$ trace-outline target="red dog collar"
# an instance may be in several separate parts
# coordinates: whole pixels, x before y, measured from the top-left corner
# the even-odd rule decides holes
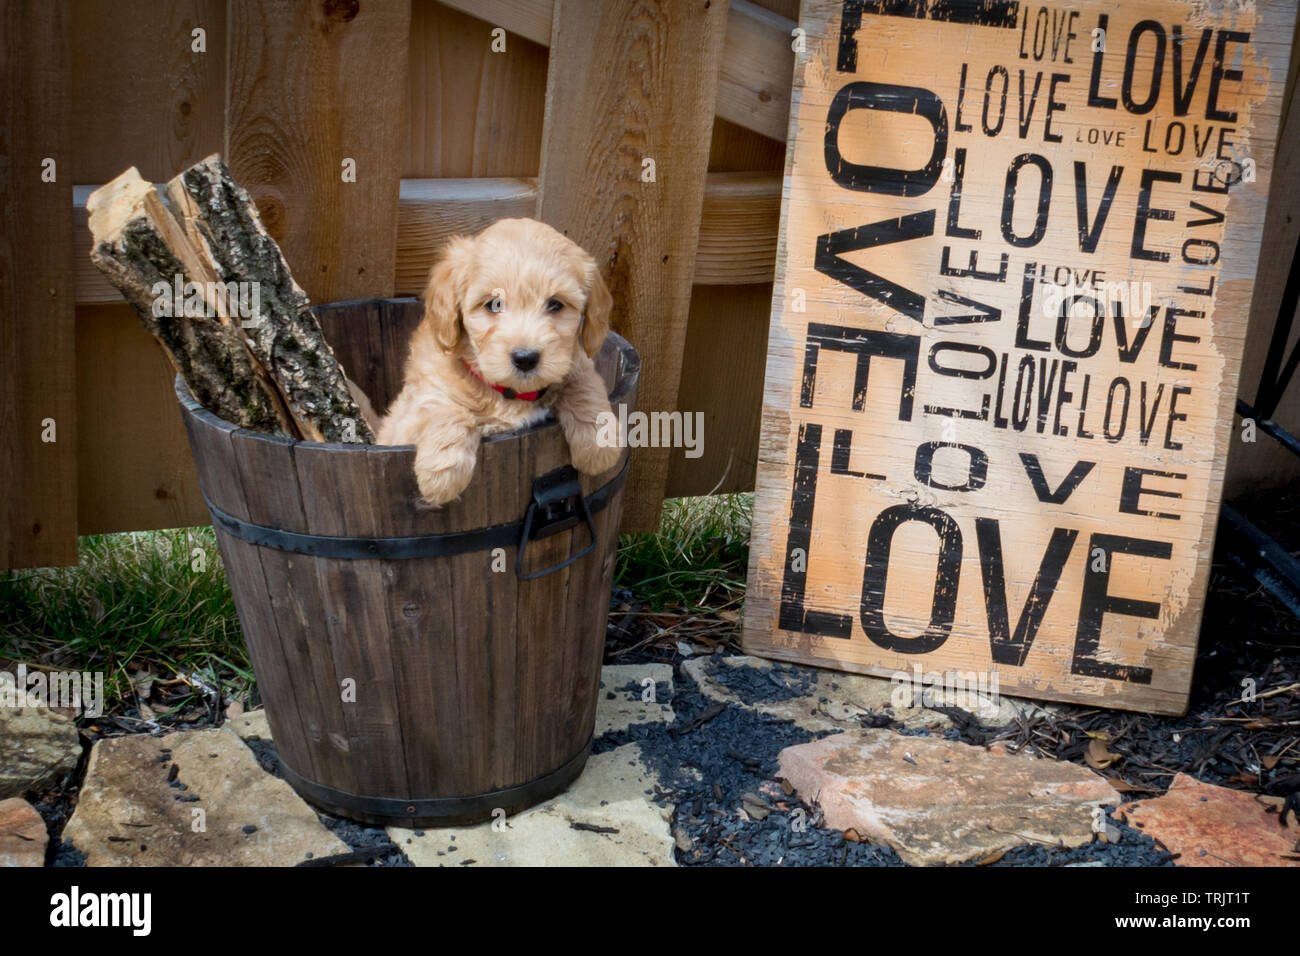
[[[536,391],[519,392],[507,387],[489,382],[485,379],[466,361],[462,358],[462,363],[472,376],[508,399],[527,401],[531,402],[539,400],[546,391],[546,387]]]

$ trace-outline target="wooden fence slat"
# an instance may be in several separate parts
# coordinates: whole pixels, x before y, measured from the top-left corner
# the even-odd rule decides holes
[[[92,426],[77,429],[76,446],[78,481],[77,531],[81,535],[209,524],[209,516],[199,490],[198,479],[174,390],[175,369],[129,305],[78,306],[76,320],[76,395],[79,420]]]
[[[767,333],[773,287],[770,282],[738,286],[696,286],[693,291],[677,404],[683,415],[703,413],[702,453],[699,458],[686,459],[684,449],[673,449],[665,498],[753,490],[755,479],[766,357]]]
[[[537,193],[535,180],[512,178],[486,178],[482,179],[422,179],[402,181],[396,256],[396,295],[418,295],[424,290],[433,262],[448,238],[454,235],[475,233],[501,218],[530,217],[536,212]]]
[[[765,363],[785,155],[785,145],[721,118],[714,123],[704,213],[678,400],[679,410],[704,413],[703,456],[688,460],[682,450],[673,453],[666,498],[752,490],[754,486]],[[721,275],[749,285],[708,289],[713,250],[744,250],[760,257],[762,269],[743,269],[741,261]],[[764,5],[783,15],[798,15],[798,0],[765,0]],[[716,185],[728,182],[728,202],[719,205]],[[725,354],[725,363],[714,359]]]
[[[479,19],[432,0],[413,0],[409,48],[409,70],[404,177],[495,177],[536,176],[540,156],[549,36],[549,12],[546,21],[546,37],[541,45],[518,36],[492,37],[492,27]]]
[[[153,0],[71,0],[71,60],[77,65],[71,77],[71,137],[79,183],[107,182],[133,165],[150,181],[163,182],[204,157],[222,149],[225,117],[226,43],[226,0],[175,0],[164,4]]]
[[[716,112],[719,117],[782,142],[786,137],[794,63],[791,31],[797,26],[792,19],[745,0],[732,0],[726,27],[725,67],[717,74]],[[443,0],[444,4],[538,44],[550,45],[552,36],[553,11],[558,5],[555,0]]]
[[[75,288],[75,300],[78,307],[89,305],[111,304],[122,305],[125,301],[120,293],[99,270],[90,259],[92,239],[89,229],[89,215],[85,205],[88,198],[100,185],[74,185],[73,190],[73,247],[72,266]]]
[[[403,114],[410,18],[410,2],[347,4],[296,3],[289,0],[230,0],[226,158],[235,178],[249,190],[271,235],[281,244],[292,271],[314,303],[392,294],[394,275]],[[354,162],[354,181],[346,181],[349,160]]]
[[[751,172],[713,172],[707,176],[695,263],[695,285],[728,286],[773,281],[779,228],[782,178],[779,172],[755,171]]]
[[[539,44],[550,46],[555,5],[555,0],[440,0],[444,5],[471,15],[494,26],[500,26],[509,32]]]
[[[647,411],[675,409],[713,118],[715,82],[725,29],[726,3],[692,5],[566,0],[556,9],[537,215],[593,253],[615,297],[613,326],[639,349],[642,359],[641,404]],[[669,464],[669,449],[639,449],[622,523],[626,530],[653,530],[657,525]]]
[[[430,269],[443,244],[450,236],[478,231],[500,218],[531,216],[536,213],[537,187],[533,179],[411,179],[402,181],[397,254],[397,295],[417,295],[422,292]],[[781,175],[776,171],[708,173],[705,186],[695,264],[695,285],[733,285],[771,281],[773,277],[780,206]]]
[[[743,172],[766,171],[777,173],[778,185],[784,165],[785,148],[783,143],[773,140],[721,118],[715,118],[709,163],[709,172]]]
[[[457,234],[477,232],[498,219],[536,215],[537,180],[522,178],[407,179],[401,180],[396,253],[395,295],[418,295],[423,289],[432,263],[446,239]],[[780,209],[781,173],[766,170],[750,172],[714,172],[707,175],[695,265],[695,285],[734,285],[772,281]],[[89,260],[90,237],[84,201],[95,186],[75,186],[74,190],[75,258],[77,305],[122,302],[120,295]]]
[[[745,0],[731,0],[731,10],[726,33],[726,41],[717,83],[717,116],[776,140],[783,140],[787,133],[795,61],[792,32],[796,26],[795,22]]]
[[[70,41],[75,70],[70,79],[71,144],[78,182],[103,184],[133,165],[150,181],[163,182],[224,146],[226,58],[226,0],[181,0],[163,5],[151,0],[121,0],[110,4],[99,0],[71,0]],[[74,184],[75,268],[78,304],[121,303],[122,298],[91,262],[85,198],[98,186]]]
[[[69,12],[64,6],[36,0],[7,0],[0,8],[0,145],[0,213],[5,221],[0,245],[0,488],[0,567],[19,567],[75,564],[77,559],[76,412],[74,349],[75,331],[72,222],[69,214],[74,176],[68,128]],[[43,441],[46,420],[52,420],[55,441]]]

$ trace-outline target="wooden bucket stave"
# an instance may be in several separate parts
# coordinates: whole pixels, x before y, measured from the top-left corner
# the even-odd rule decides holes
[[[512,813],[561,791],[581,770],[591,741],[628,452],[604,475],[579,477],[584,500],[593,502],[594,550],[565,567],[530,581],[515,576],[518,526],[534,500],[534,480],[568,464],[567,444],[554,421],[483,440],[473,481],[460,500],[438,511],[421,508],[413,472],[414,448],[298,442],[239,429],[197,406],[178,377],[176,391],[285,776],[303,796],[324,809],[368,822],[418,826],[488,819],[496,808]],[[407,341],[422,313],[417,300],[366,300],[317,308],[321,324],[345,369],[381,410],[399,389]],[[625,340],[611,334],[596,361],[616,406],[634,408],[640,361]],[[527,544],[526,573],[562,562],[588,546],[588,529],[581,522]],[[392,556],[420,548],[461,549],[436,556]],[[479,548],[489,537],[504,553],[504,571],[491,570],[503,554]]]

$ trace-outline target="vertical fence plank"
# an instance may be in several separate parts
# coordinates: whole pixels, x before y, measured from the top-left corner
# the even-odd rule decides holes
[[[763,327],[770,317],[772,283],[757,283],[740,286],[694,286],[691,304],[691,318],[684,350],[678,404],[684,415],[699,413],[703,416],[703,436],[698,457],[686,458],[687,449],[673,449],[666,497],[674,497],[753,490],[755,480],[768,333]],[[698,439],[698,428],[691,433]]]
[[[70,27],[72,61],[77,66],[71,77],[71,146],[76,159],[77,184],[102,184],[134,165],[145,179],[156,182],[167,180],[191,164],[222,148],[225,111],[226,44],[226,0],[175,0],[166,4],[150,0],[72,0]]]
[[[766,282],[735,286],[696,285],[693,289],[677,406],[685,412],[701,412],[704,416],[703,455],[687,459],[684,448],[672,451],[666,497],[750,491],[754,486],[772,285]],[[720,117],[715,118],[708,167],[710,173],[771,171],[779,177],[784,166],[785,139],[772,139]],[[757,6],[792,20],[798,20],[798,0],[762,0]],[[740,215],[755,215],[748,204]],[[717,356],[726,355],[727,362],[718,363]],[[734,8],[729,23],[737,20]]]
[[[175,370],[156,340],[145,331],[132,307],[125,305],[78,306],[76,320],[76,396],[79,422],[76,446],[78,481],[77,529],[80,535],[209,524],[209,516],[204,503],[174,389]]]
[[[270,233],[281,245],[293,273],[314,303],[393,294],[410,4],[404,0],[355,4],[320,0],[231,0],[228,10],[229,56],[226,157],[236,179],[249,190]]]
[[[36,0],[0,1],[0,143],[0,213],[5,221],[0,239],[0,488],[0,567],[76,564],[76,433],[72,203],[73,170],[68,145],[67,101],[69,64],[68,11],[62,5]],[[52,426],[54,441],[44,441],[42,432]]]
[[[605,274],[615,298],[614,328],[640,351],[642,358],[641,408],[668,412],[676,406],[714,110],[717,76],[727,19],[727,4],[576,0],[561,0],[555,6],[539,188],[538,216],[590,250]],[[669,467],[669,449],[650,448],[637,451],[623,521],[624,530],[653,530],[657,524]]]
[[[135,315],[89,261],[89,240],[83,200],[91,185],[106,182],[133,165],[150,181],[165,181],[189,165],[222,148],[225,122],[226,0],[180,0],[162,5],[151,0],[71,0],[69,26],[73,69],[69,81],[70,143],[81,202],[73,256],[74,275],[94,275],[95,287],[108,291],[110,304],[78,306],[76,322],[76,399],[82,423],[95,422],[97,427],[81,427],[77,435],[78,533],[85,534],[206,524],[208,520],[173,391],[174,369]],[[113,415],[98,421],[102,409],[113,409]]]
[[[513,33],[494,40],[490,11],[475,11],[475,17],[431,0],[412,0],[405,160],[402,175],[411,178],[516,177],[537,176],[542,131],[547,64],[547,48]]]

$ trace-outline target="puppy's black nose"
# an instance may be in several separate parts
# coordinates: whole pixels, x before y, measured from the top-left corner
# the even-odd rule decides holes
[[[537,365],[539,361],[540,355],[539,351],[519,349],[515,349],[511,353],[512,362],[519,371],[524,372],[533,370]]]

